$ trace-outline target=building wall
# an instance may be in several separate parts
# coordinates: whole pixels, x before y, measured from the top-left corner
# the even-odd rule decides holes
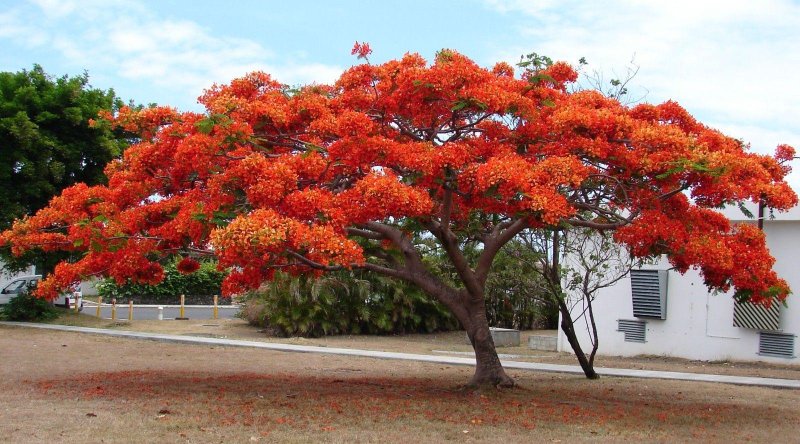
[[[98,296],[98,290],[96,287],[98,280],[95,278],[91,278],[88,280],[82,281],[80,284],[79,289],[84,297],[94,296]]]
[[[622,332],[617,331],[619,318],[634,320],[630,278],[626,277],[614,286],[600,292],[593,304],[599,339],[598,354],[624,356],[641,355],[660,355],[702,360],[732,360],[761,361],[788,364],[800,364],[798,357],[789,359],[758,355],[760,331],[733,326],[734,302],[730,294],[711,294],[706,288],[698,272],[691,270],[683,276],[671,269],[668,273],[667,311],[666,320],[646,318],[646,343],[626,342]],[[775,270],[796,292],[800,294],[800,275],[798,265],[800,249],[800,212],[795,209],[787,215],[765,222],[764,230],[769,248],[776,259]],[[783,333],[800,334],[800,295],[789,295],[787,308],[781,307],[780,329]],[[584,349],[590,348],[588,332],[583,321],[575,323]],[[572,352],[569,343],[559,330],[558,350]],[[665,259],[658,264],[643,268],[654,269],[667,269],[671,266]],[[574,317],[582,307],[575,307]],[[796,339],[795,356],[799,352]]]

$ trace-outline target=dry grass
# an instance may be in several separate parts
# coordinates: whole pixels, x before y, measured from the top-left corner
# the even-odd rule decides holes
[[[356,358],[145,342],[69,333],[0,327],[0,413],[0,442],[415,442],[476,441],[486,442],[667,441],[721,442],[726,441],[793,442],[800,418],[796,409],[800,392],[713,384],[607,378],[592,382],[576,376],[513,372],[521,387],[513,390],[462,392],[456,387],[468,379],[470,368]]]
[[[55,321],[62,324],[158,333],[285,343],[329,347],[353,348],[384,351],[459,356],[451,353],[464,353],[472,351],[464,332],[453,332],[396,336],[338,336],[308,339],[304,338],[280,338],[270,337],[241,320],[213,320],[194,319],[187,321],[151,321],[135,320],[131,322],[103,320],[87,314],[78,315],[70,313]],[[623,357],[597,356],[596,367],[624,368],[667,371],[706,373],[743,376],[753,376],[792,379],[800,379],[800,365],[783,365],[741,362],[707,362],[655,356]],[[553,331],[526,331],[521,333],[521,346],[497,348],[499,353],[515,356],[511,360],[555,364],[578,365],[573,354],[532,350],[527,347],[528,336],[535,334],[555,334]]]

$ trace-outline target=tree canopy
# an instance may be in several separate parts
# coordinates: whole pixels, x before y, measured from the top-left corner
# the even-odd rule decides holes
[[[578,77],[571,66],[531,54],[517,72],[505,62],[486,70],[456,51],[441,50],[431,64],[415,53],[380,64],[363,63],[346,70],[334,84],[289,88],[260,71],[209,89],[200,99],[206,113],[180,113],[164,107],[134,111],[124,108],[105,117],[116,125],[140,135],[141,141],[107,166],[108,185],[74,185],[33,216],[16,222],[0,239],[18,254],[33,249],[80,252],[81,260],[60,264],[36,291],[47,297],[93,273],[154,284],[164,276],[160,261],[170,256],[215,256],[230,272],[222,287],[227,295],[257,287],[279,270],[295,273],[322,273],[346,267],[359,268],[409,281],[446,305],[465,328],[476,352],[477,365],[472,384],[513,385],[499,363],[486,320],[484,288],[499,249],[523,230],[570,226],[613,231],[615,241],[636,256],[667,255],[677,270],[698,268],[711,288],[735,288],[740,296],[756,301],[783,300],[790,289],[775,273],[761,232],[749,225],[732,226],[715,208],[751,199],[781,211],[796,205],[797,197],[784,180],[794,149],[780,145],[774,157],[752,153],[742,143],[700,123],[675,102],[626,106],[595,91],[569,92],[568,85]],[[432,241],[447,254],[459,279],[455,284],[444,282],[428,269],[420,254]],[[366,59],[370,48],[357,44],[353,52]]]
[[[115,111],[124,104],[115,95],[114,91],[91,88],[88,83],[88,75],[54,78],[45,73],[41,66],[35,64],[31,71],[0,72],[0,209],[0,228],[9,228],[13,220],[35,212],[45,206],[51,198],[67,187],[79,183],[94,185],[105,182],[103,170],[108,162],[120,155],[126,143],[107,126],[90,126],[90,119],[95,118],[101,110]]]

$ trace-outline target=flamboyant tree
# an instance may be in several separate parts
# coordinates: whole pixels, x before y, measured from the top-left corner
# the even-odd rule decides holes
[[[447,306],[466,329],[478,361],[471,384],[512,385],[496,354],[485,315],[484,288],[498,250],[523,230],[566,225],[615,231],[615,240],[637,256],[667,254],[677,270],[699,267],[710,287],[725,289],[734,286],[739,294],[759,302],[785,298],[790,289],[775,275],[762,233],[750,226],[733,227],[714,208],[744,200],[761,200],[776,210],[790,208],[798,199],[783,180],[793,148],[780,146],[775,157],[750,153],[743,144],[699,123],[674,102],[628,107],[595,91],[568,92],[567,85],[576,80],[576,73],[567,63],[544,63],[535,54],[522,64],[519,76],[504,62],[486,70],[455,51],[442,50],[431,65],[415,53],[378,65],[366,63],[349,68],[333,85],[313,84],[292,90],[263,73],[252,73],[227,85],[211,87],[200,99],[206,113],[179,113],[167,107],[121,112],[107,119],[142,136],[140,142],[107,167],[108,185],[70,187],[34,216],[18,221],[0,240],[18,253],[34,248],[82,252],[80,261],[60,264],[36,291],[44,298],[89,275],[103,274],[121,281],[159,282],[163,258],[183,254],[187,265],[199,255],[214,255],[230,272],[222,288],[228,295],[259,286],[279,269],[294,273],[322,273],[342,267],[357,267],[412,282]],[[420,253],[433,241],[445,251],[460,280],[457,285],[447,284],[428,269]],[[357,44],[353,52],[366,59],[370,48]]]

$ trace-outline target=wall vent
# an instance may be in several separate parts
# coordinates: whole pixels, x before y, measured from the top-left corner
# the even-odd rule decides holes
[[[768,332],[761,332],[759,340],[759,355],[784,358],[794,358],[795,340],[795,335],[782,333]]]
[[[631,270],[631,281],[633,308],[633,316],[638,317],[653,318],[666,320],[667,270]]]
[[[760,330],[776,331],[780,329],[780,303],[774,303],[768,308],[762,305],[748,302],[738,303],[734,304],[734,314],[733,325],[737,327]]]
[[[624,340],[627,342],[638,342],[642,343],[646,342],[645,335],[646,337],[646,321],[636,320],[628,320],[618,319],[618,331],[623,332],[624,334]]]

